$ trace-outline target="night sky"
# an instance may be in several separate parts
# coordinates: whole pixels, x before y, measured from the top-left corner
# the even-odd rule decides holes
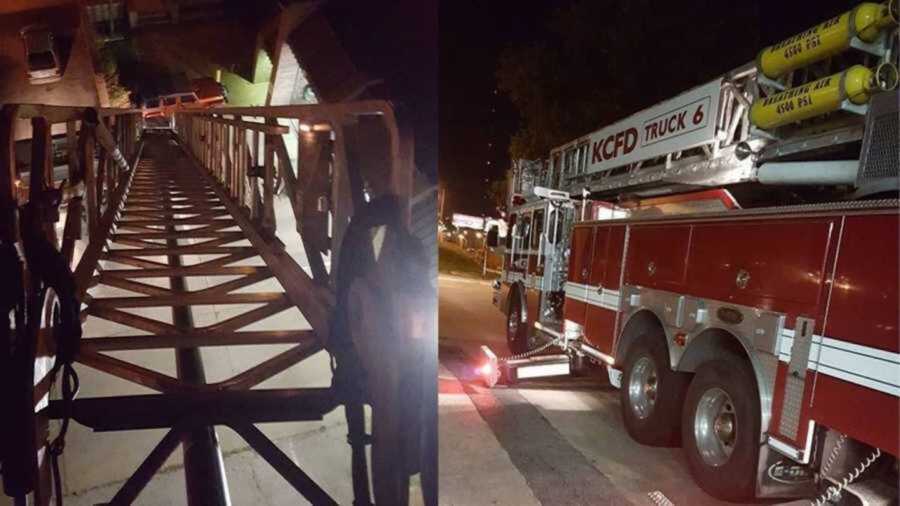
[[[456,212],[478,215],[497,215],[484,190],[485,180],[502,179],[509,164],[508,147],[509,137],[516,129],[518,117],[511,103],[501,94],[495,94],[497,59],[504,48],[528,43],[547,36],[547,16],[563,2],[558,1],[462,0],[445,0],[440,2],[439,17],[440,22],[439,53],[440,60],[439,151],[440,182],[447,190],[445,214]]]
[[[495,95],[497,59],[504,47],[554,40],[548,25],[554,9],[574,1],[442,0],[439,9],[439,180],[448,190],[445,214],[454,212],[497,215],[484,190],[485,180],[502,179],[510,163],[508,153],[509,135],[516,131],[518,118],[515,110],[503,95]],[[685,0],[681,2],[649,3],[648,16],[668,15],[674,18],[672,33],[660,34],[658,49],[651,54],[634,54],[635,69],[645,72],[655,62],[675,63],[680,75],[667,79],[648,79],[643,89],[629,89],[626,98],[630,104],[626,115],[670,97],[751,60],[762,47],[792,35],[855,6],[858,2],[842,0],[823,0],[815,2],[784,2],[773,0],[738,2],[723,2],[719,0]],[[724,39],[713,48],[698,42],[705,28],[714,24],[720,26]],[[616,77],[610,76],[597,86],[616,86]],[[623,37],[629,37],[629,27],[623,27]],[[641,22],[638,18],[634,29],[640,29]]]
[[[336,0],[326,4],[326,11],[350,56],[368,75],[385,79],[386,95],[394,101],[399,115],[409,120],[415,131],[417,165],[433,180],[438,180],[447,190],[446,213],[497,214],[486,192],[486,181],[501,180],[510,164],[508,150],[509,136],[518,129],[518,113],[502,92],[495,93],[498,58],[505,48],[541,43],[559,44],[558,36],[549,27],[557,9],[585,1],[611,6],[620,5],[614,0],[399,0],[380,2]],[[629,0],[647,5],[646,17],[664,18],[660,33],[648,34],[659,39],[653,50],[632,55],[633,73],[642,76],[641,85],[624,90],[622,117],[664,100],[753,59],[760,49],[854,7],[858,2],[850,0],[820,0],[813,2],[690,0],[663,2],[652,0]],[[638,16],[620,29],[626,45],[648,22]],[[594,73],[597,87],[623,87],[620,78]],[[712,29],[722,39],[713,45],[706,42]],[[612,122],[598,117],[597,128]],[[669,68],[669,75],[658,75]]]
[[[411,126],[414,132],[417,167],[433,182],[437,181],[438,121],[438,70],[437,37],[438,29],[437,0],[399,0],[381,1],[335,0],[325,4],[325,12],[346,50],[357,67],[370,77],[384,79],[384,85],[375,92],[381,98],[387,98],[393,103],[398,119]]]

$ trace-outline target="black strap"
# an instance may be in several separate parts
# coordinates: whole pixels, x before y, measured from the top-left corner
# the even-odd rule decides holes
[[[26,226],[22,232],[25,255],[30,272],[36,280],[53,289],[57,297],[59,305],[58,322],[54,322],[54,338],[56,342],[56,351],[57,363],[71,363],[77,354],[82,332],[79,312],[80,308],[73,275],[66,259],[47,239],[42,233],[41,208],[30,203],[23,208],[23,221]]]
[[[65,445],[65,439],[71,417],[72,407],[74,399],[80,387],[78,375],[71,363],[64,363],[62,366],[62,391],[63,411],[62,424],[59,432],[50,444],[49,449],[53,479],[54,492],[57,506],[63,506],[62,491],[62,482],[59,467],[59,458],[63,453]]]
[[[50,242],[42,232],[44,220],[45,207],[54,204],[46,202],[29,203],[23,209],[23,221],[25,225],[22,236],[26,260],[33,279],[42,285],[37,308],[43,308],[47,288],[52,288],[56,296],[57,303],[53,309],[52,320],[53,337],[56,345],[56,358],[53,375],[62,370],[62,398],[64,412],[60,431],[50,444],[49,450],[51,461],[54,491],[57,506],[62,506],[62,484],[58,461],[64,450],[66,435],[71,417],[72,405],[79,388],[79,379],[72,364],[78,352],[82,335],[80,316],[80,304],[78,300],[74,278],[67,260]],[[35,313],[40,320],[40,310]]]

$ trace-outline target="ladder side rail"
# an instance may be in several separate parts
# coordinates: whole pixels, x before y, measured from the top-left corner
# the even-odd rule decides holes
[[[343,232],[364,192],[374,195],[393,192],[408,204],[412,181],[411,143],[407,143],[401,135],[391,107],[380,101],[363,101],[343,104],[254,107],[227,107],[210,110],[183,110],[175,114],[176,133],[191,144],[187,123],[192,122],[206,123],[213,137],[199,143],[207,145],[207,151],[212,151],[212,162],[201,159],[202,165],[227,187],[231,195],[251,194],[251,214],[272,236],[279,225],[275,223],[274,198],[280,182],[284,182],[295,220],[293,225],[299,230],[315,230],[319,239],[303,246],[309,252],[330,253],[330,264],[336,264],[342,242]],[[238,129],[252,133],[249,158],[240,163],[249,163],[247,173],[262,181],[230,177],[225,181],[222,176],[233,172],[223,168],[223,156],[228,150],[223,140],[240,134]],[[278,123],[278,119],[296,121],[299,126],[298,167],[294,169],[282,137],[289,132],[289,127]],[[347,149],[374,153],[383,165],[379,168]],[[323,249],[321,238],[322,224],[313,222],[323,220],[315,215],[323,213],[330,218],[324,226],[329,246]],[[328,170],[327,182],[331,187],[327,193],[322,193],[319,171]],[[316,257],[311,267],[320,279],[325,265]],[[312,201],[303,182],[315,185],[318,198]],[[307,172],[303,166],[305,159],[319,165]],[[364,173],[383,169],[385,179]],[[362,180],[380,187],[362,189]],[[236,119],[248,116],[257,120]],[[381,121],[368,121],[378,117]]]
[[[56,369],[55,347],[48,342],[55,333],[56,320],[50,318],[53,298],[44,298],[41,287],[51,283],[47,255],[55,255],[70,268],[75,253],[75,243],[81,236],[81,203],[87,193],[93,225],[99,221],[98,199],[110,207],[115,198],[105,194],[112,191],[111,179],[91,181],[84,175],[93,175],[93,150],[98,117],[113,118],[118,112],[109,110],[100,111],[81,108],[10,104],[4,106],[0,115],[0,136],[3,140],[2,160],[3,176],[0,185],[0,205],[3,215],[0,225],[0,237],[8,254],[4,258],[5,279],[13,284],[16,277],[25,281],[21,286],[7,286],[12,300],[28,301],[29,309],[10,307],[18,314],[14,331],[7,320],[5,337],[18,344],[14,355],[4,354],[1,358],[5,389],[12,389],[3,395],[15,405],[3,432],[15,435],[15,441],[4,441],[4,492],[20,500],[29,495],[35,504],[49,504],[51,494],[48,419],[41,411],[47,404]],[[16,129],[25,126],[24,120],[31,120],[31,168],[27,183],[27,196],[22,190],[25,185],[16,168],[15,151]],[[70,161],[65,184],[56,184],[55,179],[51,132],[54,124],[63,124],[67,142],[66,151]],[[61,246],[56,231],[60,206],[68,202]],[[91,264],[90,249],[98,244],[95,234],[90,234],[87,252],[81,256],[79,265]],[[106,130],[99,139],[110,153],[117,147]],[[76,293],[87,286],[75,278]],[[102,217],[108,218],[114,210],[106,208]],[[78,121],[82,132],[77,132]]]

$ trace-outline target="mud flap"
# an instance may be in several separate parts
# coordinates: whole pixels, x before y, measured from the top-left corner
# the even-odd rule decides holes
[[[813,470],[808,466],[800,464],[770,448],[768,444],[762,444],[759,455],[758,466],[757,490],[756,494],[758,498],[786,498],[811,497],[815,495],[817,490]]]

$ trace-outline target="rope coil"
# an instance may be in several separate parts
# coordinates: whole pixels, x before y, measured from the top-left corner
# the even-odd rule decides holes
[[[871,453],[841,479],[836,484],[829,486],[820,496],[809,502],[813,506],[823,506],[835,499],[838,498],[843,490],[861,476],[882,454],[881,450],[877,448]],[[846,434],[841,434],[823,467],[822,474],[824,476],[836,459],[845,443],[847,439]]]

